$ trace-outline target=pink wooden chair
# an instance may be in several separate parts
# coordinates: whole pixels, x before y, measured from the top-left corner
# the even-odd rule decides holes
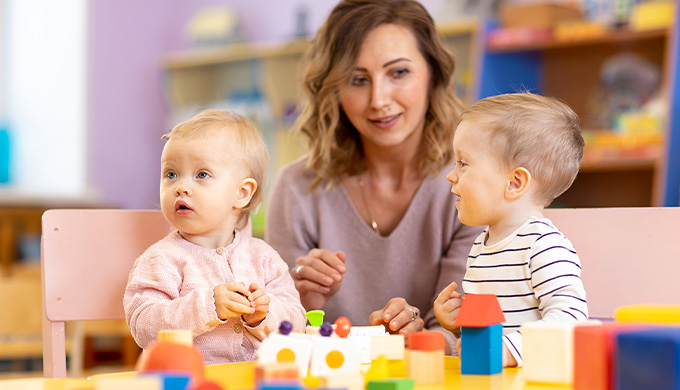
[[[123,296],[129,272],[136,258],[149,246],[169,233],[170,227],[159,211],[143,210],[111,210],[95,209],[73,210],[46,210],[42,220],[42,257],[41,261],[43,322],[43,364],[45,377],[66,377],[65,322],[87,320],[124,319]]]
[[[586,289],[590,318],[613,318],[616,308],[626,305],[643,304],[680,304],[680,217],[680,207],[656,208],[616,208],[546,209],[544,214],[569,238],[579,255],[582,265],[582,278]]]

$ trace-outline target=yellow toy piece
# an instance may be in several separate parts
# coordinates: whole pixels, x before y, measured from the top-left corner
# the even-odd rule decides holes
[[[616,308],[615,316],[617,322],[626,322],[662,324],[673,325],[680,325],[680,305],[633,305]]]
[[[369,369],[366,373],[364,377],[366,382],[384,379],[390,377],[388,360],[385,355],[381,355],[373,360]]]

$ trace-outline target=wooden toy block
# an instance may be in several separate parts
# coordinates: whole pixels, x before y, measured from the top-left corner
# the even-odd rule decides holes
[[[503,367],[502,360],[502,334],[503,328],[501,324],[497,324],[484,327],[470,327],[466,326],[461,328],[461,374],[487,375],[496,374],[502,372]]]
[[[438,332],[430,331],[423,331],[409,334],[408,341],[408,348],[406,352],[405,360],[406,376],[414,379],[416,385],[444,385],[444,358],[445,340],[444,335]]]
[[[571,384],[573,380],[573,329],[576,323],[554,322],[529,322],[521,326],[523,349],[523,366],[522,373],[525,380],[529,382],[535,382],[557,384]]]
[[[680,327],[660,327],[658,328],[621,333],[617,335],[617,356],[616,379],[617,390],[637,390],[641,389],[670,390],[680,390]]]
[[[460,327],[468,326],[471,327],[484,327],[505,322],[505,317],[496,296],[492,294],[467,294],[462,301],[460,310],[454,324]]]
[[[275,363],[259,364],[255,366],[255,379],[256,383],[263,381],[269,381],[273,380],[276,381],[281,380],[296,381],[300,378],[299,371],[299,367],[293,362],[285,362],[281,363]]]
[[[370,367],[364,376],[366,382],[384,379],[389,377],[389,367],[387,358],[382,355],[377,358],[373,360]]]
[[[406,376],[405,363],[404,358],[399,360],[388,360],[388,367],[389,377],[396,378],[402,378]]]
[[[680,325],[680,305],[632,305],[617,308],[615,315],[615,319],[619,322],[631,322],[644,323],[661,324]]]
[[[387,379],[369,381],[367,384],[367,390],[409,390],[413,389],[415,385],[415,381],[411,378],[389,378]]]
[[[158,341],[163,341],[172,342],[184,345],[191,346],[193,345],[193,335],[191,330],[177,329],[170,329],[166,330],[160,330],[158,333]]]
[[[103,377],[94,379],[94,390],[118,390],[122,389],[131,390],[163,390],[163,382],[159,375],[145,375],[143,376],[138,376],[123,378]]]
[[[319,388],[334,389],[361,390],[364,390],[365,384],[364,377],[360,374],[354,374],[350,375],[335,375],[323,376],[319,378]]]
[[[372,336],[370,339],[370,359],[374,360],[379,356],[383,355],[389,360],[395,360],[404,359],[405,344],[404,335],[398,334],[400,335],[390,335]]]
[[[616,336],[621,333],[643,329],[649,327],[632,324],[624,324],[612,322],[587,321],[574,326],[574,390],[615,390],[614,378],[616,363],[615,352]]]
[[[159,373],[158,375],[161,380],[163,390],[183,390],[188,389],[188,387],[192,378],[191,376],[185,373]]]
[[[266,382],[258,384],[257,389],[260,390],[303,390],[299,383],[267,383]]]
[[[309,371],[311,376],[325,376],[345,374],[359,374],[361,362],[360,351],[352,341],[346,338],[334,337],[315,338],[313,348]]]
[[[258,356],[258,363],[263,365],[277,363],[294,363],[298,368],[298,377],[303,377],[307,375],[313,350],[314,342],[312,337],[304,335],[298,334],[280,335],[282,334],[272,333],[262,342],[257,352]]]

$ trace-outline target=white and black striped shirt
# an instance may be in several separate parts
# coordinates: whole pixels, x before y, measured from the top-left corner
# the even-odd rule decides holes
[[[489,246],[484,245],[487,229],[476,239],[468,257],[467,268],[463,283],[463,289],[466,294],[493,294],[497,296],[506,320],[503,324],[504,342],[520,365],[522,349],[519,327],[525,322],[541,320],[546,321],[565,321],[586,320],[588,316],[585,291],[580,277],[581,269],[579,258],[570,241],[546,218],[539,219],[531,218],[512,234],[496,244]]]

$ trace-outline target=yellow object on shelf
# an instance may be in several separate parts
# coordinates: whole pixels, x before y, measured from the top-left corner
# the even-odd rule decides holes
[[[617,309],[615,313],[615,317],[616,321],[621,322],[654,323],[655,324],[669,324],[680,325],[680,305],[653,305],[638,305],[624,306]]]
[[[629,23],[632,29],[638,31],[650,30],[668,28],[672,26],[674,22],[675,9],[676,5],[675,1],[669,0],[659,0],[655,1],[649,1],[640,3],[635,6],[632,11]]]

